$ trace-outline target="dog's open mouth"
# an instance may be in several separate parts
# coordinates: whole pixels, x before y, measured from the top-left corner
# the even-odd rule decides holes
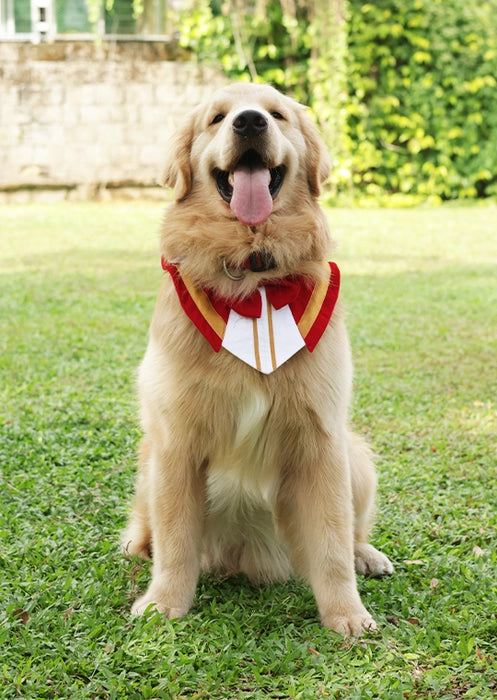
[[[237,218],[246,225],[255,226],[265,221],[271,213],[274,201],[280,190],[284,180],[286,169],[284,165],[269,169],[255,150],[248,150],[230,172],[214,168],[213,174],[219,194],[226,201]]]

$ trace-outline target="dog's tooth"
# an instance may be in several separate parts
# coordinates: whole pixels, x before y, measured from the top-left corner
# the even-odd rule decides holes
[[[234,185],[234,176],[233,172],[230,172],[228,178],[228,182],[231,187],[235,186]]]

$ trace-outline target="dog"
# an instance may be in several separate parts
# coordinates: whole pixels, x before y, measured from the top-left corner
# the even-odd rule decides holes
[[[304,107],[267,85],[237,83],[221,89],[194,110],[177,131],[167,157],[165,184],[174,189],[174,202],[168,207],[162,229],[160,248],[164,277],[151,323],[149,341],[138,379],[143,435],[134,503],[122,541],[126,553],[152,558],[152,577],[148,590],[133,604],[132,613],[139,616],[150,607],[172,618],[185,616],[193,602],[200,570],[226,575],[244,574],[257,585],[284,580],[294,574],[311,584],[323,626],[347,636],[376,629],[375,622],[360,600],[355,573],[383,577],[394,570],[388,558],[368,543],[377,479],[368,445],[349,430],[348,417],[352,378],[351,354],[339,294],[339,268],[326,260],[333,246],[325,216],[317,201],[331,167],[328,154]]]

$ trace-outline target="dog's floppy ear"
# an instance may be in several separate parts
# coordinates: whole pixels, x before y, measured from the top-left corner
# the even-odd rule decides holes
[[[192,181],[192,174],[190,160],[190,155],[194,134],[194,130],[195,118],[197,109],[189,115],[189,116],[184,124],[175,132],[170,141],[167,154],[163,180],[163,184],[175,189],[174,190],[174,196],[176,201],[180,201],[186,198],[191,191]]]
[[[326,181],[330,174],[331,170],[331,162],[329,154],[322,140],[316,127],[304,111],[305,107],[300,113],[300,118],[301,128],[306,144],[307,149],[306,156],[306,163],[308,182],[310,191],[313,196],[319,196],[322,184]]]

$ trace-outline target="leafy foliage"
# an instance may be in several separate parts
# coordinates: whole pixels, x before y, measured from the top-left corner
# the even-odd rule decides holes
[[[219,64],[228,76],[234,79],[262,81],[280,87],[284,86],[298,100],[306,101],[311,90],[307,74],[313,41],[310,31],[307,3],[296,4],[294,15],[287,14],[280,2],[257,3],[226,0],[219,2],[200,0],[193,3],[189,9],[180,14],[179,21],[181,31],[180,44],[192,50],[199,62]]]
[[[348,169],[354,185],[374,194],[381,190],[424,195],[436,195],[443,198],[484,196],[497,193],[497,41],[497,2],[468,3],[463,0],[417,0],[409,4],[401,0],[385,0],[376,4],[350,0],[348,71],[349,95],[347,103],[347,136],[349,143]]]
[[[181,17],[181,44],[191,48],[201,62],[218,62],[230,78],[263,80],[294,96],[311,107],[335,158],[331,183],[337,191],[351,190],[375,197],[384,192],[424,198],[482,197],[497,194],[497,0],[469,4],[464,0],[386,0],[376,3],[348,0],[348,15],[344,15],[345,2],[246,2],[231,0],[218,2],[198,1]]]

